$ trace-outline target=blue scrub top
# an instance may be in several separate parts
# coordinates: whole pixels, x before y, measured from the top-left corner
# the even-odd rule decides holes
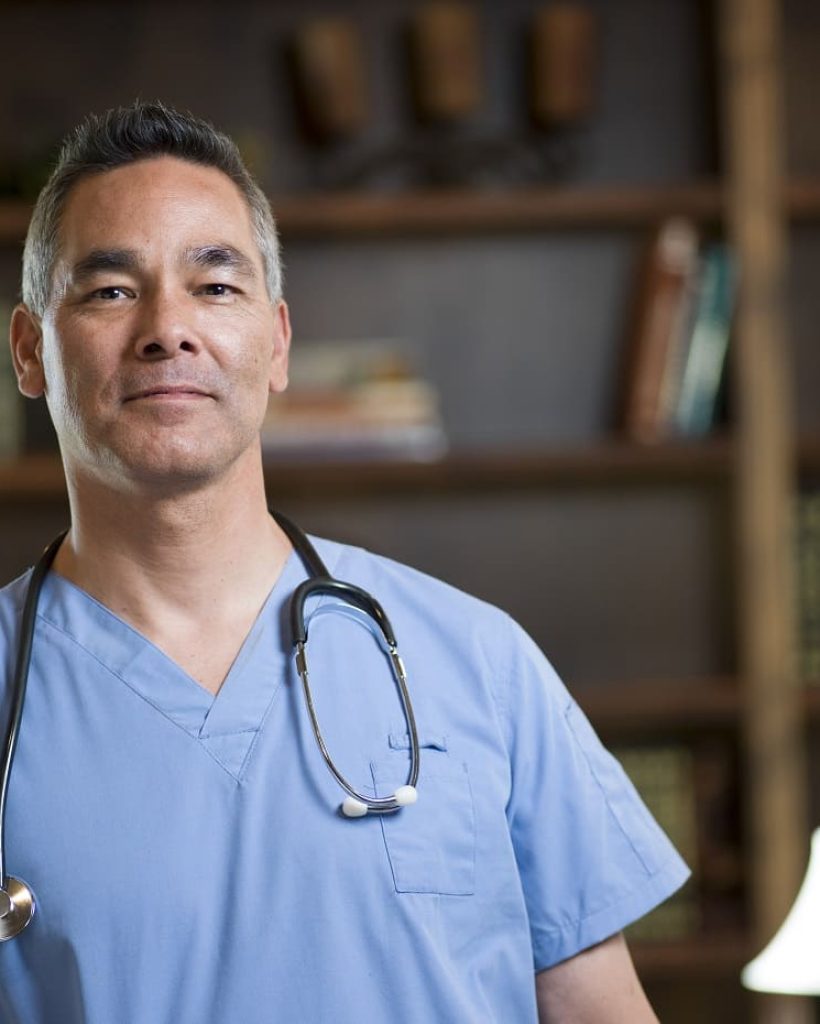
[[[7,870],[32,885],[38,905],[32,924],[16,939],[0,945],[0,1019],[8,1024],[271,1024],[275,1022],[535,1022],[534,974],[619,931],[675,891],[689,873],[540,651],[507,615],[420,573],[356,548],[315,541],[334,576],[364,587],[381,602],[392,622],[408,674],[422,748],[418,803],[392,816],[345,819],[336,812],[343,796],[317,749],[293,664],[287,614],[289,596],[306,574],[296,554],[292,554],[215,699],[145,638],[81,590],[52,572],[44,583],[37,621],[27,699],[10,787],[7,824]],[[368,629],[342,615],[317,615],[309,629],[311,684],[324,737],[341,771],[364,791],[385,796],[406,780],[409,758],[406,728],[386,658]],[[1,692],[4,721],[27,574],[0,592],[0,633],[6,670]]]

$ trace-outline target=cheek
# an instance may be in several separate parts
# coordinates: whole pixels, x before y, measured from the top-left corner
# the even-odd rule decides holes
[[[252,386],[256,385],[266,393],[273,351],[273,345],[269,334],[262,333],[258,324],[252,323],[233,332],[232,344],[229,346],[232,374],[245,385]]]
[[[99,358],[90,357],[91,347],[79,344],[68,347],[54,344],[45,350],[43,359],[46,387],[46,398],[53,417],[77,419],[82,409],[92,404],[99,392],[99,384],[105,374]]]

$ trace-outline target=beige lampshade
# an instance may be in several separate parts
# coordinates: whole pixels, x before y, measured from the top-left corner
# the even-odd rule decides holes
[[[757,991],[798,995],[820,995],[820,827],[813,833],[808,870],[796,900],[784,923],[766,948],[742,970],[741,979],[744,986]]]

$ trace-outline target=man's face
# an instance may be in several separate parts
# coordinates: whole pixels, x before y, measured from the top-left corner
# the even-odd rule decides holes
[[[221,171],[162,156],[83,179],[71,191],[63,215],[52,295],[32,361],[25,366],[15,345],[22,390],[29,395],[45,393],[67,466],[144,481],[186,482],[210,479],[249,453],[254,457],[269,392],[285,388],[290,334],[286,305],[272,305],[266,293],[264,271],[246,203],[235,185]]]

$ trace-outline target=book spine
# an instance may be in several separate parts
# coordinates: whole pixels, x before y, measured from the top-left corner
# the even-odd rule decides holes
[[[696,302],[696,309],[674,417],[675,427],[680,434],[691,436],[705,435],[714,425],[717,401],[725,366],[736,294],[736,273],[734,260],[726,244],[717,244],[709,247],[704,253]]]
[[[670,433],[667,406],[669,392],[675,390],[674,381],[670,379],[684,335],[698,262],[698,242],[695,228],[689,221],[675,217],[661,226],[648,253],[637,301],[626,375],[621,422],[622,429],[627,436],[642,443],[663,440]]]

